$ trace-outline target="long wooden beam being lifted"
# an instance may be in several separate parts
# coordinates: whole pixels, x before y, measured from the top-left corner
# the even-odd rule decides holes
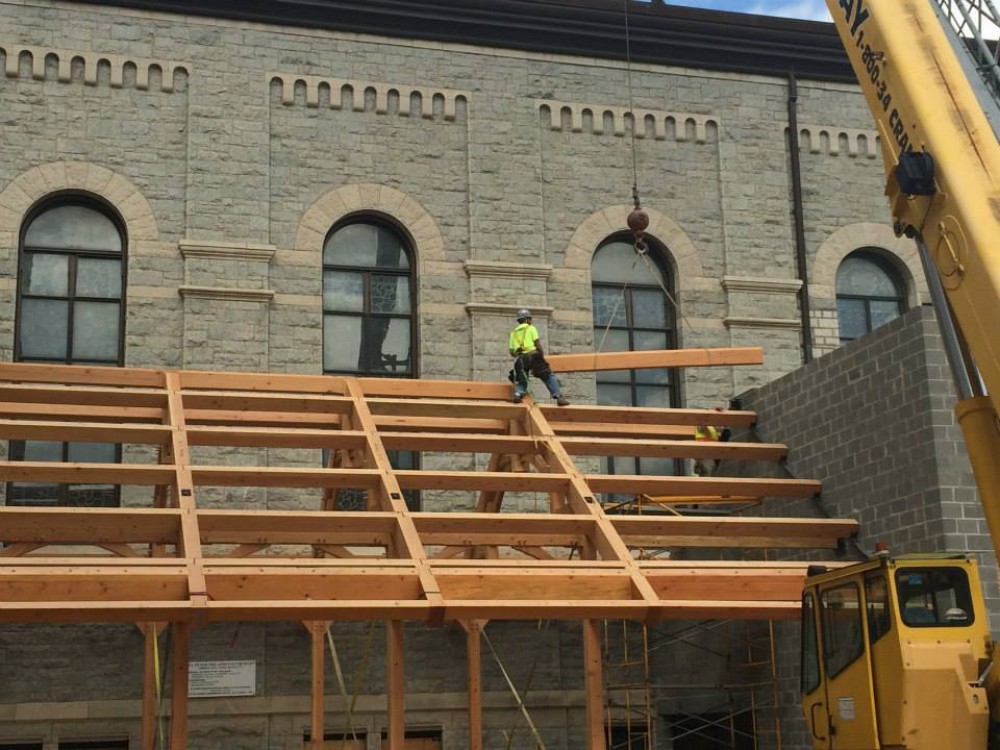
[[[758,347],[719,349],[687,349],[648,351],[598,352],[575,354],[547,355],[546,359],[554,372],[585,372],[656,368],[668,368],[734,365],[763,365],[763,349]]]

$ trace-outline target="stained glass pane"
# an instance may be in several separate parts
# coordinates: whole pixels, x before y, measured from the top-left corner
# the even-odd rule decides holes
[[[364,312],[364,279],[363,274],[343,271],[325,271],[324,276],[324,309],[329,311]]]
[[[111,220],[101,212],[82,205],[66,205],[49,209],[32,221],[25,234],[24,245],[29,248],[42,248],[121,252],[122,248],[121,237],[117,228]]]
[[[855,299],[837,299],[840,337],[844,341],[856,339],[868,332],[868,327],[864,301]]]
[[[837,294],[844,295],[875,297],[901,297],[897,281],[893,279],[881,265],[862,255],[855,254],[845,258],[838,269],[836,282]]]
[[[626,304],[622,288],[604,287],[592,287],[594,325],[604,327],[610,325],[623,327],[627,325]]]
[[[393,231],[383,226],[378,226],[379,241],[376,265],[380,268],[392,268],[405,269],[409,268],[409,260],[402,239]]]
[[[663,291],[634,289],[632,293],[632,302],[633,324],[638,327],[647,328],[664,328],[668,327],[667,314],[667,301]]]
[[[339,371],[356,372],[363,369],[363,364],[360,359],[361,343],[362,318],[332,315],[325,315],[324,320],[324,371]]]
[[[391,276],[372,274],[371,279],[371,311],[378,313],[409,313],[411,309],[409,282],[409,276]]]
[[[67,352],[68,316],[69,307],[67,302],[55,300],[22,299],[19,324],[19,343],[21,356],[28,358],[45,358],[65,360]]]
[[[77,302],[74,307],[73,346],[73,359],[79,359],[117,362],[119,358],[119,345],[120,307],[119,303]]]
[[[89,258],[78,258],[77,265],[76,295],[82,297],[92,297],[114,299],[120,299],[122,295],[121,282],[121,261]]]
[[[26,294],[46,296],[67,296],[68,292],[69,266],[69,257],[65,255],[59,255],[36,253],[25,253],[24,258],[24,290]]]

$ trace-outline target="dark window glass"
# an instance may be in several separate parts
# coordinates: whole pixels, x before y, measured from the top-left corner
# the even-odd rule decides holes
[[[905,310],[905,299],[904,286],[896,270],[875,249],[863,249],[847,255],[838,270],[836,280],[837,304],[841,342],[847,342],[860,337],[899,316]]]
[[[862,634],[859,587],[852,583],[823,591],[821,598],[821,609],[823,628],[823,647],[826,672],[829,677],[834,677],[861,655],[864,649]]]
[[[58,746],[59,750],[128,750],[129,744],[127,740],[111,740],[109,741],[61,741]]]
[[[360,221],[333,228],[324,245],[324,372],[364,375],[415,376],[413,357],[415,351],[414,296],[414,278],[409,248],[399,233],[380,223]]]
[[[806,594],[803,598],[802,608],[801,647],[801,689],[803,694],[808,694],[814,691],[820,684],[820,677],[818,643],[816,627],[814,598],[811,594]]]
[[[416,377],[415,273],[411,250],[399,232],[384,224],[366,219],[336,226],[331,232],[324,245],[323,295],[324,323],[323,372],[366,376]],[[336,506],[341,510],[365,510],[366,494],[364,490],[340,490]],[[419,468],[419,451],[389,451],[389,457],[394,469]],[[420,509],[420,492],[407,490],[403,494],[411,511]],[[324,466],[329,457],[324,453]]]
[[[124,363],[125,256],[126,240],[120,223],[100,202],[66,196],[42,205],[27,218],[21,234],[15,343],[16,361],[120,366]],[[66,485],[35,483],[9,483],[7,501],[11,505],[45,505],[112,506],[119,505],[119,488],[112,485]],[[10,444],[10,459],[30,461],[120,462],[120,446],[104,444],[15,441]]]
[[[880,575],[867,578],[865,582],[866,596],[866,605],[868,621],[869,637],[870,642],[874,643],[891,629],[891,621],[889,609],[889,597],[887,583],[884,576]]]
[[[663,250],[652,245],[648,257],[649,262],[636,255],[632,242],[615,236],[598,248],[592,259],[592,290],[595,350],[607,352],[669,349],[678,346],[673,306],[663,287],[673,296],[672,281],[667,271]],[[660,369],[605,372],[596,373],[598,405],[668,408],[679,404],[675,370]],[[674,461],[631,458],[603,459],[603,470],[609,473],[633,473],[682,474],[682,462]]]
[[[23,742],[19,743],[0,743],[0,750],[43,750],[43,744],[40,742]]]
[[[896,571],[895,577],[900,610],[903,622],[909,627],[965,627],[972,624],[975,618],[968,578],[964,570],[958,567],[950,568],[902,568]]]

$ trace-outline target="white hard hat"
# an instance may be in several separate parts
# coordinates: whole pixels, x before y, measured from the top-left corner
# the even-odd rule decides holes
[[[527,309],[523,309],[518,310],[516,314],[516,320],[520,322],[521,321],[532,317],[531,312]]]

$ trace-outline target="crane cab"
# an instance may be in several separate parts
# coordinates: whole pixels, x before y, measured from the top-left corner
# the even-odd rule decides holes
[[[997,679],[988,668],[994,654],[977,565],[967,556],[880,557],[871,561],[827,572],[811,570],[803,594],[801,644],[801,686],[804,713],[815,750],[985,750],[991,713],[984,679]]]

